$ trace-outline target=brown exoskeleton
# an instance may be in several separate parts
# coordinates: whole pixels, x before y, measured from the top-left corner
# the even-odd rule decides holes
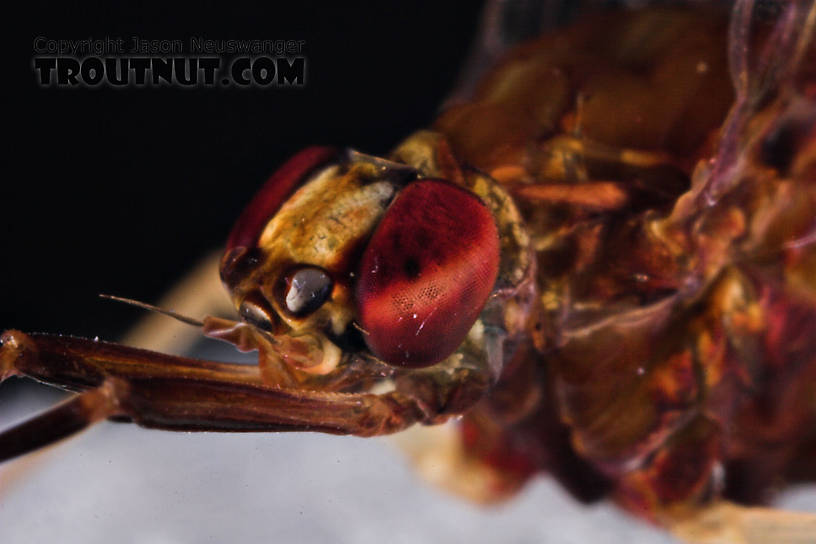
[[[366,436],[396,432],[416,423],[436,424],[463,413],[460,479],[475,498],[486,501],[511,494],[534,473],[547,469],[581,498],[610,494],[632,512],[669,525],[723,497],[752,502],[780,478],[813,477],[816,378],[814,226],[816,162],[814,48],[814,6],[797,1],[782,9],[775,22],[752,25],[752,2],[739,2],[732,16],[728,49],[726,22],[712,13],[655,10],[589,21],[519,47],[486,76],[467,100],[447,108],[431,131],[416,132],[385,159],[315,147],[292,158],[265,186],[235,226],[220,268],[242,321],[203,320],[205,333],[259,352],[259,367],[200,362],[86,340],[7,331],[0,356],[1,376],[24,375],[83,393],[48,413],[0,435],[0,457],[6,459],[61,438],[105,417],[127,418],[146,426],[179,430],[306,430]]]

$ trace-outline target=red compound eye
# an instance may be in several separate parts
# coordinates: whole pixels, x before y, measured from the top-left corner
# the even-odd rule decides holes
[[[307,176],[313,171],[336,155],[336,150],[329,147],[310,147],[301,151],[291,158],[270,177],[244,210],[232,229],[227,242],[226,252],[237,247],[251,248],[255,246],[262,230],[268,221]]]
[[[368,334],[364,335],[368,348],[379,358],[393,365],[409,367],[422,367],[434,364],[449,356],[462,342],[487,301],[497,277],[499,264],[499,240],[497,228],[490,212],[476,196],[455,185],[440,180],[419,180],[406,186],[387,210],[363,254],[356,294],[360,323]]]

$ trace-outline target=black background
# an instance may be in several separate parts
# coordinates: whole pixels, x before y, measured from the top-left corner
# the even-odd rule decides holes
[[[397,4],[373,3],[368,6],[304,2],[184,8],[164,4],[132,6],[29,5],[26,16],[9,20],[18,35],[13,46],[21,52],[6,83],[17,91],[7,103],[7,169],[0,198],[2,249],[2,295],[0,299],[0,329],[13,328],[114,339],[141,315],[141,311],[97,298],[97,293],[109,293],[154,302],[206,252],[223,244],[233,221],[265,178],[290,155],[309,144],[333,144],[381,155],[407,134],[430,123],[446,95],[452,90],[473,39],[481,5],[459,6],[427,1]],[[309,75],[305,88],[232,89],[194,88],[131,89],[38,88],[32,66],[34,38],[65,39],[123,37],[127,44],[132,36],[188,40],[191,35],[217,39],[304,39]]]

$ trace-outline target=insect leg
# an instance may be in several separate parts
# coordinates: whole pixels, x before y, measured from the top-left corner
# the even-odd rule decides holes
[[[220,363],[173,356],[112,343],[73,337],[45,334],[26,334],[19,331],[10,330],[0,335],[0,379],[16,376],[24,376],[54,386],[75,391],[81,391],[101,386],[108,377],[116,377],[126,381],[138,379],[156,379],[170,377],[183,377],[190,380],[203,379],[219,379],[239,383],[261,383],[260,371],[253,365]]]
[[[61,439],[105,417],[124,418],[146,427],[183,431],[309,431],[367,436],[396,432],[418,421],[430,421],[435,417],[417,397],[396,390],[380,395],[363,393],[351,394],[281,388],[264,384],[256,366],[199,361],[89,340],[45,335],[27,335],[14,330],[4,333],[0,362],[2,376],[21,375],[70,389],[88,391],[49,411],[0,434],[0,461]]]
[[[608,181],[599,181],[581,184],[534,184],[526,185],[522,184],[511,187],[511,192],[516,196],[534,202],[558,203],[575,205],[589,209],[602,210],[614,210],[623,207],[627,202],[629,198],[625,191],[619,184]]]
[[[35,450],[80,431],[102,419],[114,415],[117,409],[112,392],[112,383],[107,383],[101,387],[78,394],[41,415],[0,433],[0,462],[16,457]]]

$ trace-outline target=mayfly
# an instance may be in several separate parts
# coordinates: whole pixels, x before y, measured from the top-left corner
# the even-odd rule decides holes
[[[816,454],[816,218],[816,5],[807,1],[767,4],[741,0],[727,14],[721,7],[657,8],[594,15],[501,51],[490,68],[471,78],[429,129],[415,132],[382,159],[351,150],[315,146],[298,153],[269,179],[236,222],[220,262],[220,274],[240,318],[190,320],[206,334],[259,354],[257,367],[201,361],[84,339],[6,331],[0,351],[0,377],[25,376],[79,393],[62,405],[0,434],[0,458],[7,461],[110,417],[148,427],[192,431],[310,431],[371,437],[457,419],[459,447],[451,452],[448,487],[484,503],[510,496],[535,474],[547,471],[581,500],[608,496],[629,511],[694,539],[709,524],[750,523],[750,514],[733,504],[758,502],[777,482],[813,479]],[[781,527],[805,527],[810,519],[756,512]]]

